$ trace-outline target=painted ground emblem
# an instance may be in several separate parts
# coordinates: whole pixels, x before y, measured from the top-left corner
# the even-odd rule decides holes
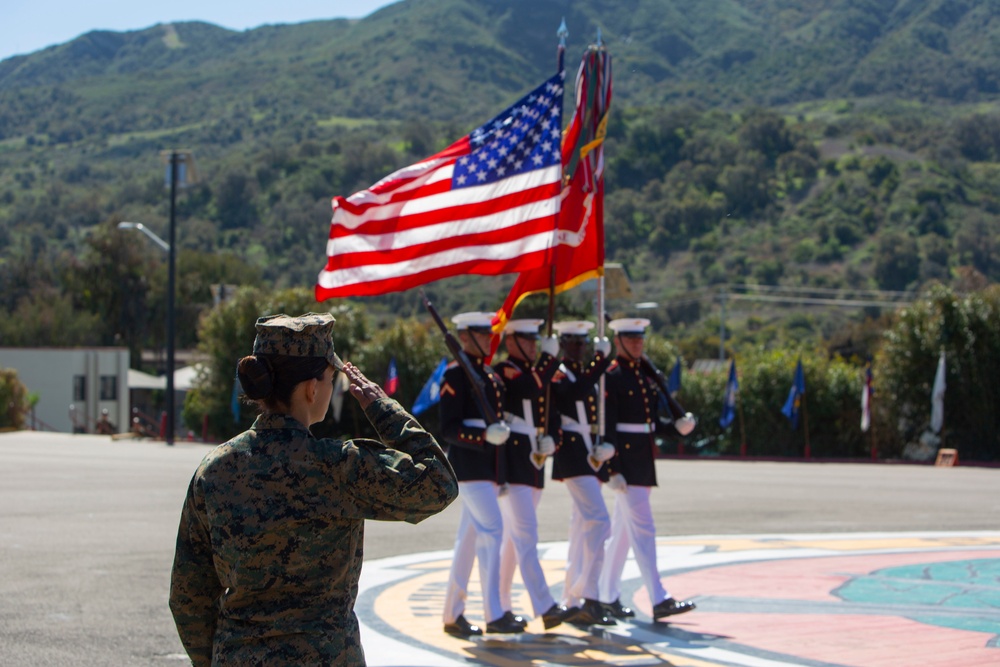
[[[357,608],[369,666],[466,665],[567,665],[779,667],[797,665],[813,667],[988,667],[1000,666],[1000,533],[966,533],[813,535],[675,538],[658,540],[659,567],[670,592],[677,597],[695,599],[699,609],[668,624],[651,622],[650,606],[633,560],[626,567],[622,601],[637,609],[637,618],[609,629],[579,628],[565,624],[546,632],[539,619],[531,621],[524,635],[488,635],[467,641],[443,634],[441,617],[451,553],[419,554],[365,563]],[[566,543],[543,544],[539,551],[548,582],[558,600],[564,573]],[[475,568],[465,615],[471,622],[485,625]],[[533,617],[526,593],[516,577],[512,597],[514,612]]]

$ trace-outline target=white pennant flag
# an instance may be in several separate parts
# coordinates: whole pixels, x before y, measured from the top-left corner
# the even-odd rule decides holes
[[[945,374],[946,364],[944,351],[942,350],[940,355],[934,382],[932,392],[931,430],[935,433],[939,433],[942,429],[944,418],[944,398],[946,386]]]

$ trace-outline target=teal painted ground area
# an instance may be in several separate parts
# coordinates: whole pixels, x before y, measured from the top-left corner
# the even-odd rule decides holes
[[[936,614],[929,610],[911,616],[913,620],[932,625],[962,630],[989,633],[1000,636],[1000,559],[975,559],[969,560],[917,564],[883,569],[847,582],[836,591],[837,595],[846,601],[864,603],[893,604],[940,608],[943,613]],[[954,613],[961,610],[969,612],[964,614]],[[983,614],[975,614],[976,610],[982,610]]]

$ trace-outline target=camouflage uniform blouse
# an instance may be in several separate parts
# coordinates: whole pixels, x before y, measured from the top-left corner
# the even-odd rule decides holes
[[[382,398],[369,405],[366,414],[385,444],[371,440],[340,441],[314,438],[305,426],[287,415],[260,415],[251,429],[209,452],[195,472],[182,510],[171,581],[170,606],[182,641],[195,667],[234,665],[365,665],[354,608],[363,556],[364,519],[420,521],[442,510],[458,496],[455,474],[435,440],[394,399]]]

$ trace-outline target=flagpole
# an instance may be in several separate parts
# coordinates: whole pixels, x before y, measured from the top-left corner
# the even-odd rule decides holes
[[[550,268],[550,274],[548,296],[548,319],[547,336],[553,336],[553,322],[555,315],[556,259],[558,253],[554,251],[552,257],[552,264]],[[566,39],[569,33],[564,17],[556,33],[559,38],[559,44],[557,48],[557,72],[562,72],[564,68],[564,56],[566,44]],[[558,213],[553,228],[553,234],[556,234],[559,224]],[[546,406],[549,401],[548,387],[546,393]],[[565,173],[562,178],[565,180]],[[555,243],[552,247],[556,247]]]
[[[872,462],[877,462],[877,447],[875,435],[874,420],[870,418],[869,430],[871,431],[871,458]],[[871,404],[871,399],[869,396],[869,409],[870,415],[872,411]]]
[[[805,440],[804,453],[804,458],[808,461],[811,457],[811,452],[809,439],[808,418],[808,414],[806,402],[807,392],[803,390],[801,400]]]
[[[747,446],[745,432],[744,416],[742,406],[741,392],[737,389],[736,393],[738,416],[739,414],[740,430],[741,437],[740,454],[741,458],[746,458],[747,454]]]

